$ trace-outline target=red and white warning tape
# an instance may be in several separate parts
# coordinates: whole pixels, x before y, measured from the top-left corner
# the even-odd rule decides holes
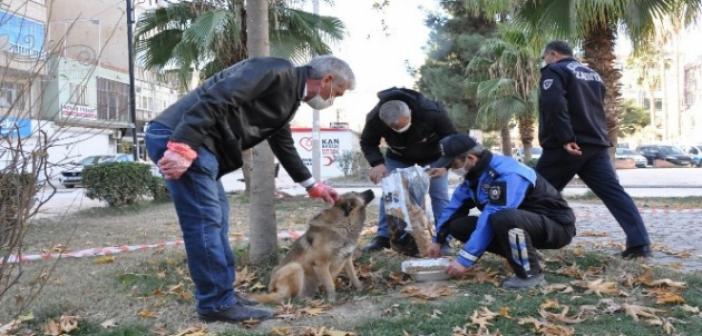
[[[178,240],[174,241],[164,241],[152,244],[128,245],[116,246],[97,248],[92,248],[74,251],[57,253],[46,253],[32,254],[10,255],[6,262],[9,263],[21,263],[40,260],[47,261],[60,258],[78,258],[113,255],[123,253],[137,251],[145,251],[149,249],[155,249],[176,246],[183,246],[183,240]],[[291,239],[296,239],[302,235],[304,231],[291,230],[283,231],[278,234],[278,239],[284,240]],[[248,238],[230,238],[231,241],[246,241]],[[4,261],[0,259],[0,265]]]

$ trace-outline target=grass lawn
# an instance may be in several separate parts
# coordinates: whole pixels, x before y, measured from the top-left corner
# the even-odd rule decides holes
[[[602,252],[572,248],[544,252],[544,262],[549,288],[526,291],[506,291],[497,286],[509,273],[500,259],[488,254],[479,262],[480,267],[466,279],[430,284],[415,283],[399,272],[399,264],[404,258],[390,251],[356,257],[357,268],[364,286],[362,291],[355,291],[343,277],[338,280],[339,298],[334,307],[324,303],[322,293],[312,301],[297,300],[275,307],[279,317],[259,324],[235,325],[216,323],[201,325],[195,316],[192,283],[188,277],[184,251],[174,248],[116,255],[112,258],[61,259],[50,274],[41,295],[21,314],[22,321],[15,334],[51,334],[56,331],[71,335],[346,335],[432,335],[702,335],[702,274],[680,272],[639,262],[623,261]],[[149,242],[180,237],[170,203],[117,210],[95,209],[77,213],[67,220],[43,219],[33,223],[27,235],[28,251],[40,251],[59,243],[74,248]],[[307,219],[325,205],[295,196],[276,202],[276,212],[280,228],[304,229]],[[53,262],[25,264],[20,284],[0,300],[0,329],[14,317],[16,304],[32,285],[31,280],[41,276]],[[249,293],[264,290],[273,265],[244,266],[246,247],[238,244],[236,252],[239,263],[237,289]],[[232,196],[232,235],[246,232],[247,200],[240,196]],[[378,209],[370,207],[367,221],[369,226],[374,225]],[[282,243],[280,253],[284,255],[288,243]],[[655,200],[661,204],[672,204],[677,201]]]

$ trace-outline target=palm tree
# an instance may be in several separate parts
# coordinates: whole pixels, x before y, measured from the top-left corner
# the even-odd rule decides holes
[[[651,129],[656,129],[657,125],[656,120],[655,92],[661,89],[662,81],[662,76],[661,65],[665,65],[665,53],[660,48],[648,47],[639,50],[631,55],[627,60],[627,67],[635,71],[637,84],[646,90],[647,99],[649,103],[649,119]]]
[[[165,7],[148,11],[141,17],[137,25],[135,47],[141,61],[147,69],[155,69],[165,71],[174,70],[178,73],[181,83],[187,87],[192,71],[199,70],[202,78],[206,78],[223,69],[247,57],[247,45],[246,8],[243,0],[192,0],[172,3]],[[269,7],[270,55],[301,61],[313,54],[325,54],[330,53],[329,43],[341,40],[344,32],[344,25],[338,18],[317,15],[289,7],[285,0],[272,0]]]
[[[517,10],[517,15],[527,28],[536,32],[551,32],[559,36],[580,41],[583,51],[584,61],[602,76],[606,86],[605,109],[609,137],[616,145],[618,126],[618,101],[620,97],[619,81],[622,72],[615,65],[614,48],[618,27],[622,27],[632,41],[636,50],[644,45],[655,31],[657,25],[666,15],[676,13],[674,18],[685,25],[694,21],[702,6],[702,0],[625,0],[613,1],[591,0],[528,0]]]
[[[207,78],[225,68],[247,57],[247,49],[246,8],[243,0],[194,0],[178,2],[144,13],[137,24],[135,43],[135,49],[140,56],[140,60],[147,69],[155,69],[165,72],[176,73],[183,90],[187,90],[194,71],[198,71],[201,78]],[[313,53],[324,54],[331,52],[328,43],[341,40],[344,32],[344,25],[339,19],[327,16],[320,16],[289,7],[285,0],[273,0],[268,8],[271,49],[270,55],[301,61]],[[243,172],[247,193],[250,189],[251,154],[248,150],[243,152]]]
[[[270,147],[266,141],[253,148],[252,165],[258,169],[253,170],[251,177],[250,228],[249,261],[253,264],[274,264],[277,259],[277,231],[274,204],[275,181],[273,168],[274,156]],[[247,47],[250,57],[261,57],[270,55],[268,0],[247,0],[246,8],[249,15],[247,19]]]
[[[536,86],[538,79],[538,59],[535,49],[530,47],[532,38],[512,24],[507,23],[500,26],[497,37],[487,40],[467,67],[471,78],[484,78],[477,82],[476,93],[479,102],[478,119],[479,124],[489,129],[499,129],[503,139],[503,153],[511,156],[511,145],[509,141],[509,124],[516,117],[519,123],[520,136],[525,153],[525,162],[529,161],[531,157],[532,142],[534,138],[534,118],[536,111]]]

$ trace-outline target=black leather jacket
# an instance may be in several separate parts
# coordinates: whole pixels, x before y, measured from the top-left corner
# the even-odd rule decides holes
[[[455,127],[442,106],[437,102],[427,99],[421,93],[408,89],[395,87],[378,92],[380,101],[367,116],[360,142],[363,153],[371,166],[376,166],[385,162],[379,147],[380,141],[383,137],[388,146],[387,157],[409,164],[417,164],[424,165],[435,162],[440,156],[439,141],[444,137],[457,132]],[[384,123],[379,116],[380,105],[390,100],[401,100],[408,104],[411,111],[411,126],[405,133],[397,133]]]
[[[184,96],[161,113],[154,121],[166,125],[174,130],[171,140],[188,144],[193,148],[204,145],[218,157],[220,176],[240,168],[242,164],[242,150],[250,148],[267,139],[273,152],[294,181],[299,182],[309,179],[311,175],[295,148],[289,124],[300,104],[309,70],[307,67],[295,67],[287,60],[275,58],[254,58],[239,62],[207,79],[200,87]]]

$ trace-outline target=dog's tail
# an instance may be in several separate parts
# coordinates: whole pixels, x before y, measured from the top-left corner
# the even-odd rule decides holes
[[[250,297],[261,303],[281,303],[287,299],[298,295],[303,291],[304,275],[304,271],[301,265],[297,262],[293,262],[282,267],[275,271],[271,280],[269,288],[270,293],[264,294],[254,294]]]

